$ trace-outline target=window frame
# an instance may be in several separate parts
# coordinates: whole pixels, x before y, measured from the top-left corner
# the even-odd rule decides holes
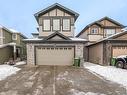
[[[96,34],[98,34],[99,30],[98,27],[93,27],[92,29],[91,27],[90,34]],[[95,32],[95,31],[94,32],[94,33],[93,32],[93,30],[97,29],[96,30],[96,33]]]
[[[12,40],[17,40],[17,35],[18,34],[14,33],[12,35]],[[14,36],[13,35],[15,35],[15,39]]]
[[[62,31],[66,32],[64,31],[69,32],[71,31],[71,18],[63,18],[62,21]],[[65,19],[68,19],[70,24],[69,25],[69,30],[65,30],[64,28],[64,24],[63,23]]]
[[[59,18],[52,18],[52,31],[61,31],[61,19]],[[54,28],[53,25],[54,27],[53,20],[55,20],[58,19],[59,21],[59,30],[54,30]]]
[[[104,30],[104,37],[108,37],[112,35],[116,34],[116,29],[112,29],[106,28]],[[114,34],[110,34],[110,35],[107,34],[107,30],[114,30]]]
[[[44,18],[42,21],[42,30],[45,32],[50,32],[51,30],[51,18]],[[44,27],[44,20],[49,20],[50,22],[50,23],[49,26],[50,24],[49,30],[45,30]]]

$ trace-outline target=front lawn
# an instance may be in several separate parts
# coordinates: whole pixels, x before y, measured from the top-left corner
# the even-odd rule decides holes
[[[115,82],[122,85],[123,86],[127,89],[127,70],[126,69],[122,69],[111,66],[102,66],[95,64],[87,62],[85,64],[84,62],[84,67],[88,69],[89,69],[89,71],[97,75],[98,76],[99,75],[103,77],[108,80]]]

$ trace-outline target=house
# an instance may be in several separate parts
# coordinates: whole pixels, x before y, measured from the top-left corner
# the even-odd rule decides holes
[[[32,34],[34,38],[23,40],[26,42],[27,46],[27,64],[30,65],[72,65],[74,60],[74,58],[79,58],[83,60],[83,53],[84,45],[87,41],[86,39],[76,38],[74,37],[75,27],[75,22],[77,19],[79,15],[79,14],[57,3],[54,4],[40,11],[35,14],[35,17],[39,26],[38,33],[32,33]]]
[[[9,29],[3,26],[0,26],[0,62],[1,64],[5,62],[6,62],[11,58],[15,59],[20,58],[26,55],[26,48],[25,43],[21,40],[27,38],[22,34],[18,32],[11,29]]]
[[[108,17],[105,17],[92,23],[86,26],[76,37],[88,39],[88,42],[89,40],[92,44],[93,43],[99,40],[107,37],[117,33],[119,32],[123,32],[120,30],[123,29],[125,26],[114,20]]]
[[[89,40],[89,43],[86,44],[85,49],[84,51],[86,55],[85,56],[85,61],[89,61],[90,62],[99,64],[104,65],[110,65],[112,56],[113,57],[116,57],[120,55],[127,55],[127,32],[122,30],[125,26],[114,20],[108,17],[105,17],[87,26],[76,36],[80,38],[85,38]]]

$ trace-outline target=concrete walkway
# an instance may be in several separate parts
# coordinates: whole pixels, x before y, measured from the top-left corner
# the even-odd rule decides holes
[[[79,68],[71,67],[67,67],[51,66],[47,66],[31,67],[27,67],[23,66],[21,71],[20,71],[15,75],[13,75],[2,81],[0,81],[0,95],[127,95],[126,91],[124,88],[117,84],[103,79],[101,79],[98,77],[89,72],[88,70]]]

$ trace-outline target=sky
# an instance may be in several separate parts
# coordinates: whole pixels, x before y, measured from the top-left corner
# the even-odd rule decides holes
[[[37,32],[36,28],[37,28],[38,25],[36,20],[34,16],[35,13],[55,3],[58,3],[80,14],[75,24],[76,29],[75,30],[75,34],[79,33],[84,27],[90,23],[100,19],[106,16],[107,16],[117,21],[126,26],[127,26],[127,0],[0,0],[0,25],[4,26],[8,28],[14,29],[20,32],[30,38],[31,37],[31,33]]]

